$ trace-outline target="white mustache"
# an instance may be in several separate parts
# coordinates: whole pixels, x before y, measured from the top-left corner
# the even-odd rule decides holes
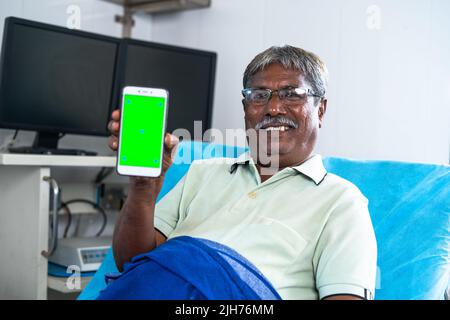
[[[298,125],[296,123],[289,119],[284,117],[279,117],[277,118],[265,118],[260,122],[256,124],[255,129],[256,130],[258,130],[265,126],[285,125],[291,126],[292,127],[296,129],[298,128]]]

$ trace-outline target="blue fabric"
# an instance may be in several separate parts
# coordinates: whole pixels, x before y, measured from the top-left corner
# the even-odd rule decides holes
[[[369,200],[369,207],[378,245],[378,273],[376,299],[443,299],[446,288],[449,282],[450,264],[450,166],[383,161],[357,161],[339,158],[329,158],[324,160],[327,170],[353,182]]]
[[[99,294],[98,300],[206,300],[277,300],[281,299],[270,283],[250,262],[233,250],[221,244],[209,240],[184,236],[171,239],[150,252],[134,257],[130,263],[125,264],[122,274],[107,275],[109,285]]]
[[[378,245],[378,263],[379,269],[375,299],[442,299],[449,281],[450,231],[450,166],[383,161],[361,161],[339,158],[324,158],[324,164],[328,171],[355,183],[369,200],[369,207]],[[238,156],[246,149],[192,142],[193,143],[181,143],[177,157],[188,154],[194,159],[222,156]],[[117,271],[111,251],[97,273],[79,297],[79,299],[95,299],[105,284],[104,273]],[[189,164],[175,164],[167,172],[163,188],[158,199],[164,195],[182,178],[189,168]]]
[[[68,271],[68,267],[67,266],[63,266],[50,262],[48,264],[48,275],[55,276],[53,277],[58,277],[67,278],[74,275],[74,273],[72,272],[66,272]],[[81,272],[78,274],[82,277],[90,277],[94,276],[96,272],[94,271],[89,271],[85,272]]]

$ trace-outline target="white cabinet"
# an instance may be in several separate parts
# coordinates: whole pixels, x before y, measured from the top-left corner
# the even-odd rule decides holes
[[[95,167],[115,167],[115,157],[83,156],[0,154],[0,299],[46,299],[47,293],[47,259],[42,255],[42,251],[48,251],[49,207],[50,185],[43,179],[47,176],[52,177],[52,172],[64,167],[66,172],[94,169]]]

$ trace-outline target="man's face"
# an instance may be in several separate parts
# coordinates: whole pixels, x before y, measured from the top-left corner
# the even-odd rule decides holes
[[[316,143],[318,130],[321,126],[326,109],[327,100],[323,99],[315,106],[316,99],[310,95],[304,103],[292,103],[286,100],[280,100],[276,92],[266,104],[257,106],[243,100],[246,130],[255,129],[258,142],[263,133],[267,134],[267,145],[262,147],[266,149],[265,152],[272,157],[278,155],[279,166],[284,167],[296,164],[306,159],[312,152]],[[277,90],[285,88],[311,88],[300,71],[288,69],[285,69],[282,65],[274,63],[270,65],[264,70],[254,75],[247,87]],[[286,130],[271,131],[270,126],[280,126],[280,122],[276,119],[287,120],[286,123],[292,123]],[[279,136],[279,140],[274,144],[270,145],[271,136],[275,131]],[[265,125],[260,129],[262,121]],[[253,149],[255,146],[249,145]],[[256,154],[255,150],[251,150]]]

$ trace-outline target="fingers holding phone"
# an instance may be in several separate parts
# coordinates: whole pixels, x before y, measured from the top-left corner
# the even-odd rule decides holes
[[[108,145],[113,151],[117,151],[118,145],[118,138],[120,126],[120,110],[117,109],[112,112],[110,121],[108,124],[108,130],[111,134],[111,135],[108,140]]]
[[[163,163],[161,176],[162,175],[166,174],[165,173],[172,164],[174,159],[176,150],[179,142],[179,139],[175,136],[169,133],[166,133],[164,139],[164,146]]]

